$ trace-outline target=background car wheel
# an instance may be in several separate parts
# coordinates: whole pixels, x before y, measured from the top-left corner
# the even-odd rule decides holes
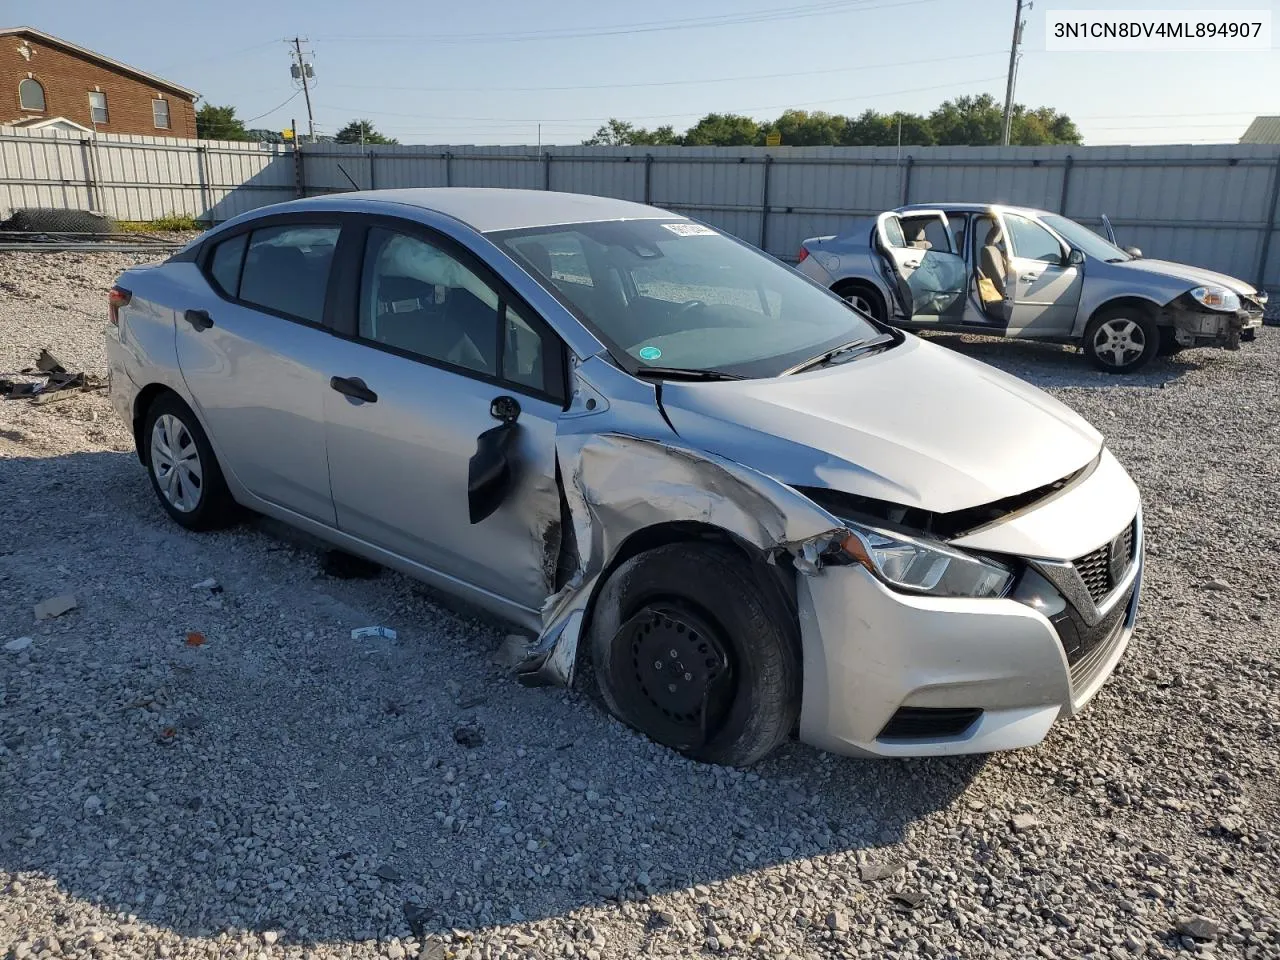
[[[605,703],[614,716],[657,741],[699,761],[737,766],[753,764],[787,737],[796,723],[800,706],[801,676],[795,620],[775,590],[755,576],[749,564],[730,547],[701,543],[679,543],[651,549],[627,561],[614,572],[596,600],[589,638],[595,676]]]
[[[1256,340],[1258,331],[1256,327],[1241,331],[1240,338],[1242,342],[1252,342]]]
[[[172,519],[190,530],[206,530],[226,526],[236,519],[237,511],[209,442],[196,417],[183,401],[173,394],[161,394],[149,407],[142,424],[143,453],[152,485],[161,504]]]
[[[844,283],[832,288],[834,292],[861,312],[880,322],[885,322],[887,318],[885,307],[882,299],[878,293],[868,285],[860,283]]]
[[[1083,349],[1089,360],[1098,368],[1109,373],[1124,374],[1134,372],[1147,364],[1158,351],[1161,341],[1159,329],[1150,314],[1138,307],[1121,306],[1104,309],[1094,316],[1086,328],[1083,341]]]

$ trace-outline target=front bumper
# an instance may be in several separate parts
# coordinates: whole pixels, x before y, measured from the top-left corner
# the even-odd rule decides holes
[[[1264,310],[1250,307],[1231,313],[1175,308],[1169,310],[1176,342],[1184,347],[1205,346],[1219,346],[1234,350],[1240,347],[1241,333],[1247,330],[1255,330],[1264,324]]]
[[[819,577],[799,577],[800,621],[805,663],[800,738],[813,746],[836,753],[867,756],[933,756],[990,752],[1034,745],[1044,738],[1055,721],[1080,711],[1101,688],[1124,653],[1133,632],[1140,596],[1145,551],[1138,519],[1131,563],[1101,611],[1086,598],[1068,604],[1069,616],[1049,617],[1014,599],[940,599],[893,592],[859,565],[826,567]],[[1091,627],[1083,626],[1075,604],[1085,609]]]

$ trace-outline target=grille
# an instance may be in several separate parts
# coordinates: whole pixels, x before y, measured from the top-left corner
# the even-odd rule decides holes
[[[938,708],[900,707],[880,733],[878,739],[937,739],[962,735],[981,715],[983,711],[977,708]]]
[[[1051,620],[1059,635],[1074,681],[1078,671],[1088,671],[1087,664],[1100,649],[1107,648],[1118,631],[1122,630],[1136,585],[1115,606],[1102,621],[1090,628],[1071,607]],[[1105,659],[1105,651],[1100,655]]]
[[[1133,559],[1136,524],[1136,518],[1122,533],[1111,542],[1074,560],[1073,564],[1095,603],[1099,603],[1112,592],[1128,571]]]

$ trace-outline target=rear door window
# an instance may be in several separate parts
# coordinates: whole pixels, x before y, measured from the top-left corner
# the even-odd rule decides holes
[[[218,244],[214,248],[209,263],[210,278],[225,295],[235,298],[238,294],[241,267],[248,238],[248,234],[240,234]]]
[[[250,234],[238,291],[238,300],[314,324],[322,323],[329,274],[340,230],[337,225],[306,224],[273,226],[255,230]]]

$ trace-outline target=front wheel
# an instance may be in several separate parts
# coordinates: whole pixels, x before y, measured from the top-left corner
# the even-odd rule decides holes
[[[1099,369],[1109,373],[1126,374],[1135,372],[1147,364],[1158,352],[1161,341],[1160,332],[1154,320],[1148,313],[1137,307],[1116,307],[1106,309],[1095,315],[1086,328],[1083,341],[1083,349],[1090,362]]]
[[[755,576],[750,565],[734,550],[718,544],[681,543],[651,549],[625,562],[614,572],[596,600],[589,638],[596,679],[606,705],[616,717],[656,741],[699,761],[736,766],[748,766],[766,755],[790,734],[799,715],[801,684],[796,620],[771,587]]]

